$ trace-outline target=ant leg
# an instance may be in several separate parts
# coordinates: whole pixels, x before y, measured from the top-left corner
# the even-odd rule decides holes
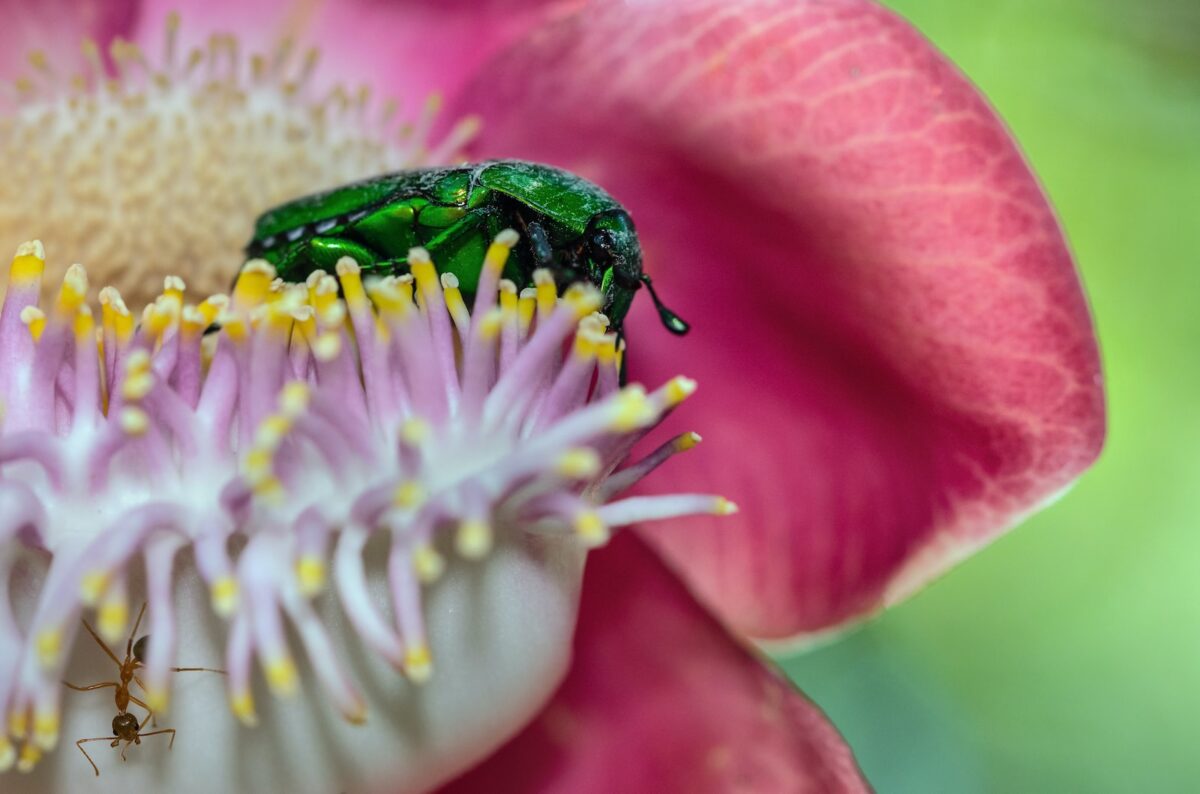
[[[78,686],[66,681],[61,682],[69,688],[78,691],[90,691],[108,687],[119,687],[119,682],[102,682],[86,686]]]
[[[149,718],[152,727],[157,727],[156,719],[154,713],[146,703],[130,694],[129,697],[130,701],[146,710],[147,712],[147,718]]]
[[[173,749],[173,743],[175,738],[176,730],[177,729],[169,728],[140,734],[140,738],[145,738],[151,736],[169,733],[171,736],[168,748],[169,750]]]
[[[110,648],[85,619],[81,619],[81,621],[88,632],[104,651],[119,667],[122,666],[122,662],[116,657],[114,652]]]
[[[202,671],[207,672],[212,672],[224,675],[228,675],[225,670],[211,668],[197,667],[177,667],[175,668],[171,668],[172,671],[177,672],[198,672]]]
[[[132,630],[127,641],[126,658],[130,658],[132,651],[134,640],[137,634],[138,629],[142,620],[148,603],[143,602]]]
[[[98,741],[109,741],[109,737],[95,737],[77,740],[76,745],[85,756],[85,757],[91,765],[97,777],[100,773],[98,768],[91,757],[82,746],[84,743]]]

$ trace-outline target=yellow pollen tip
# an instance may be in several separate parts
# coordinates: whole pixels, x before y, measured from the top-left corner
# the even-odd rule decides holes
[[[258,725],[258,719],[255,710],[254,701],[252,696],[249,691],[244,691],[231,695],[230,700],[230,708],[232,712],[242,724],[248,727],[254,727]]]
[[[128,621],[128,606],[124,601],[116,600],[103,603],[98,611],[98,627],[102,636],[112,642],[119,640],[123,634]]]
[[[130,406],[122,409],[119,419],[121,428],[128,436],[140,436],[146,433],[149,427],[149,419],[147,414],[139,408]]]
[[[439,579],[445,569],[445,561],[441,554],[432,546],[428,544],[422,544],[415,549],[413,559],[413,566],[419,580],[424,584],[430,584]]]
[[[10,770],[16,762],[17,756],[16,749],[9,739],[5,736],[0,735],[0,773]]]
[[[28,773],[32,771],[40,760],[42,756],[42,752],[37,746],[32,743],[25,743],[21,749],[19,758],[17,762],[17,770],[22,773]]]
[[[621,392],[617,398],[617,408],[611,427],[615,432],[628,432],[645,426],[651,423],[657,417],[644,391],[639,387],[628,387]]]
[[[20,244],[17,249],[10,268],[10,282],[15,286],[27,286],[40,283],[45,267],[45,252],[41,241],[35,240]]]
[[[477,519],[468,519],[459,524],[455,539],[455,547],[458,554],[467,559],[478,560],[486,556],[492,548],[493,542],[493,534],[491,526],[485,521]]]
[[[74,318],[74,333],[76,338],[80,343],[91,340],[95,332],[95,323],[93,315],[90,308],[84,304],[76,314]]]
[[[151,711],[158,713],[165,713],[169,707],[169,693],[167,689],[152,685],[145,688],[145,700]]]
[[[36,342],[39,341],[46,327],[46,317],[44,312],[35,306],[26,306],[20,311],[19,318],[27,327],[32,339]]]
[[[492,307],[483,317],[480,323],[479,330],[481,338],[485,341],[491,341],[496,339],[500,334],[503,328],[504,322],[504,318],[503,311],[497,307]]]
[[[148,372],[138,372],[127,377],[122,383],[121,392],[125,400],[133,402],[139,401],[149,394],[155,383],[154,377]]]
[[[237,610],[239,598],[239,589],[236,579],[230,575],[224,575],[215,580],[210,589],[210,600],[214,611],[222,618],[228,618]]]
[[[73,264],[68,269],[63,279],[56,305],[56,310],[63,318],[72,318],[85,300],[88,284],[86,273],[82,265]]]
[[[273,694],[279,697],[289,697],[297,691],[298,674],[294,663],[290,657],[284,656],[266,662],[265,673],[268,684]]]
[[[56,628],[42,630],[37,636],[36,643],[36,648],[39,661],[44,668],[52,668],[57,664],[62,648],[62,632]]]
[[[555,469],[561,476],[572,479],[586,479],[596,475],[600,471],[601,463],[599,456],[592,448],[581,447],[568,450],[561,454],[555,465]]]
[[[80,597],[85,606],[92,606],[98,603],[110,584],[111,578],[107,571],[91,571],[82,576],[80,590]]]
[[[604,545],[610,538],[610,531],[596,511],[586,511],[577,515],[574,522],[574,528],[576,533],[588,548],[594,548]]]
[[[320,594],[324,589],[326,581],[326,567],[322,560],[313,555],[305,555],[296,562],[296,574],[301,592],[306,596],[311,597]]]
[[[692,432],[688,432],[677,437],[674,442],[674,447],[677,452],[683,452],[692,449],[702,441],[702,437],[698,433]]]
[[[519,326],[522,332],[527,332],[531,326],[537,303],[536,299],[537,293],[536,289],[527,287],[520,292],[518,304],[518,310]]]
[[[577,319],[582,319],[601,307],[602,299],[600,292],[594,287],[587,284],[577,283],[571,285],[564,294],[563,299],[573,310]]]
[[[590,361],[597,356],[599,338],[594,332],[590,332],[585,330],[582,330],[576,334],[573,349],[575,355],[586,362]]]
[[[424,684],[432,677],[432,660],[428,647],[422,643],[410,647],[406,650],[403,665],[404,671],[411,681],[416,684]]]
[[[365,703],[356,698],[354,703],[347,709],[342,709],[341,712],[344,719],[352,725],[364,725],[367,721],[368,710]]]
[[[340,354],[342,346],[341,338],[335,334],[331,333],[326,333],[319,336],[316,340],[312,349],[314,355],[319,362],[328,362],[333,360]]]
[[[52,751],[58,742],[60,726],[59,715],[55,712],[38,712],[34,719],[34,727],[33,740],[40,750],[47,751]]]
[[[346,303],[352,310],[361,308],[366,306],[367,300],[361,277],[361,267],[352,257],[342,257],[336,264],[335,269]]]
[[[414,509],[420,506],[425,498],[425,491],[421,483],[413,481],[402,482],[397,486],[393,495],[393,506],[402,509]]]
[[[510,255],[511,250],[519,240],[519,236],[515,230],[505,229],[498,234],[488,248],[485,255],[484,268],[497,275],[502,272]]]
[[[411,417],[403,422],[400,433],[401,439],[408,445],[412,447],[419,447],[426,443],[432,435],[432,426],[426,421],[418,417]]]
[[[27,710],[23,708],[10,712],[8,723],[8,731],[10,735],[16,738],[24,738],[27,734],[29,723]]]
[[[676,376],[669,381],[664,388],[668,407],[674,407],[682,402],[694,393],[697,388],[697,381],[683,376]]]
[[[297,417],[307,409],[311,398],[311,389],[306,383],[299,381],[292,381],[285,385],[281,393],[279,401],[280,408],[285,416],[293,418]]]
[[[713,507],[713,513],[717,515],[730,515],[739,512],[739,508],[737,504],[723,497],[715,497]]]
[[[242,309],[250,309],[258,306],[265,302],[270,291],[272,283],[276,277],[276,270],[267,260],[255,259],[246,263],[239,274],[233,290],[233,301],[236,306]]]

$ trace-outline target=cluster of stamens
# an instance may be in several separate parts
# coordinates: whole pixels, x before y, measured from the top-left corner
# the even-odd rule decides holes
[[[102,638],[123,642],[131,611],[131,576],[144,569],[147,645],[141,676],[146,704],[157,713],[167,707],[178,632],[171,598],[176,556],[189,548],[216,612],[229,624],[225,658],[231,709],[243,723],[256,722],[251,675],[257,658],[272,693],[296,692],[299,674],[284,630],[290,622],[322,687],[346,720],[363,721],[365,704],[312,603],[330,585],[361,643],[419,685],[434,671],[421,606],[421,590],[452,564],[479,564],[495,543],[549,533],[591,547],[605,543],[612,527],[687,514],[732,512],[733,504],[711,495],[621,496],[622,492],[699,436],[685,432],[634,463],[625,464],[632,447],[696,386],[681,376],[652,392],[619,383],[621,351],[591,285],[570,285],[561,295],[548,271],[537,272],[534,286],[521,291],[500,277],[517,234],[506,230],[489,246],[470,310],[453,274],[438,274],[426,251],[414,249],[408,257],[411,274],[363,283],[357,263],[344,258],[334,274],[314,273],[304,285],[284,285],[265,261],[247,263],[231,294],[186,304],[183,281],[173,277],[137,322],[115,289],[102,289],[98,324],[87,302],[87,276],[78,264],[69,268],[52,307],[38,308],[45,257],[40,242],[18,249],[0,317],[0,396],[4,410],[0,460],[0,706],[8,718],[7,736],[0,735],[0,769],[29,768],[58,741],[63,671],[83,613],[93,609]],[[7,590],[13,562],[31,549],[50,559],[30,619],[18,622]],[[369,594],[363,552],[370,538],[386,536],[389,605],[378,604]]]
[[[140,301],[146,299],[147,275],[162,279],[168,266],[189,273],[190,284],[204,294],[225,289],[259,213],[286,200],[389,171],[452,160],[477,129],[478,121],[468,117],[434,145],[429,136],[440,102],[433,96],[421,107],[401,110],[394,101],[374,101],[366,87],[357,90],[337,85],[326,90],[316,85],[317,50],[302,52],[288,39],[268,54],[246,54],[233,34],[213,35],[204,46],[187,51],[179,45],[179,15],[169,15],[161,53],[147,53],[131,42],[115,40],[106,48],[114,69],[107,69],[95,42],[83,43],[83,72],[68,76],[42,51],[29,55],[29,73],[12,84],[14,100],[0,114],[0,162],[5,163],[5,179],[0,182],[0,250],[12,250],[33,228],[64,261],[86,261],[94,275]]]

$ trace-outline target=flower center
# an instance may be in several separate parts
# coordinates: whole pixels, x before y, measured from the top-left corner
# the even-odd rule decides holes
[[[180,18],[170,15],[160,53],[147,53],[129,42],[113,41],[109,53],[115,71],[106,70],[96,44],[84,42],[86,70],[79,75],[62,75],[44,53],[30,55],[31,76],[18,80],[16,105],[0,117],[0,158],[7,172],[0,182],[0,251],[11,251],[33,231],[55,254],[56,262],[86,262],[92,274],[140,303],[152,296],[144,292],[170,272],[180,273],[203,294],[227,290],[259,213],[282,201],[380,173],[450,158],[474,134],[476,120],[465,119],[433,149],[427,140],[438,102],[432,97],[408,124],[400,123],[396,102],[373,102],[367,89],[350,90],[341,85],[319,92],[312,79],[318,51],[300,52],[286,41],[271,53],[245,54],[234,35],[213,36],[205,47],[183,53],[177,43]]]

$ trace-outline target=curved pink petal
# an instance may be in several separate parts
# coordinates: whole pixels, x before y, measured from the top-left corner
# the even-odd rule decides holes
[[[454,794],[483,791],[593,794],[679,791],[694,794],[742,793],[839,794],[868,790],[845,743],[816,707],[792,688],[783,677],[733,641],[637,538],[624,534],[589,559],[575,644],[575,661],[562,688],[540,717],[497,753],[440,792]]]
[[[85,38],[106,42],[117,36],[127,35],[135,23],[138,5],[137,0],[40,0],[34,3],[27,0],[0,0],[0,77],[7,82],[21,75],[33,73],[27,56],[33,51],[39,50],[47,54],[51,65],[60,80],[64,81],[74,74],[81,72],[84,61],[80,45]]]
[[[563,3],[552,0],[446,0],[434,3],[423,0],[268,0],[254,3],[241,0],[148,0],[142,4],[142,22],[138,37],[145,46],[158,46],[167,14],[179,10],[182,20],[180,41],[186,46],[202,45],[212,33],[235,33],[246,49],[259,52],[272,50],[286,36],[302,47],[317,46],[321,51],[322,68],[316,77],[353,87],[367,85],[378,94],[400,100],[411,110],[419,108],[429,93],[456,90],[489,57]]]
[[[592,3],[497,57],[458,100],[457,109],[485,114],[480,156],[520,156],[566,165],[607,186],[631,208],[643,238],[648,268],[666,301],[694,324],[692,336],[676,341],[661,330],[645,297],[629,320],[632,373],[650,383],[680,371],[698,378],[702,390],[681,413],[707,440],[700,450],[668,466],[655,485],[719,490],[742,504],[742,521],[689,521],[647,534],[700,595],[734,626],[757,636],[781,638],[825,628],[871,611],[939,572],[1063,489],[1096,458],[1104,435],[1103,393],[1092,323],[1068,250],[1041,190],[1001,123],[969,83],[907,23],[866,0],[697,0],[692,2]]]

